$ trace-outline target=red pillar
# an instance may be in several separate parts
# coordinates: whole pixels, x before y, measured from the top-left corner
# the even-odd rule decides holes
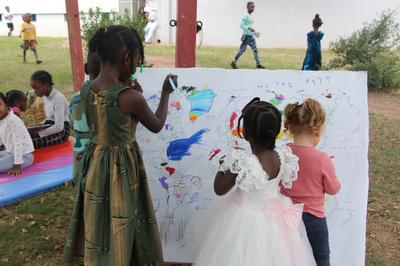
[[[197,0],[177,0],[177,6],[178,10],[177,15],[177,24],[176,43],[176,47],[175,66],[181,68],[187,68],[196,66],[196,49],[197,9]]]
[[[84,79],[84,69],[83,56],[81,35],[78,2],[78,0],[65,0],[66,6],[67,18],[69,38],[69,42],[71,62],[73,81],[73,85],[74,91],[79,90],[83,83]]]

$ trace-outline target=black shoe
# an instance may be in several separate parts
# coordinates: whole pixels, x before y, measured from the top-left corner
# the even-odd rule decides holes
[[[238,69],[238,68],[235,62],[233,61],[232,60],[231,65],[232,69]]]
[[[41,60],[37,60],[36,63],[37,64],[41,64],[43,62]]]
[[[265,69],[265,67],[263,65],[259,64],[257,66],[256,64],[256,69]]]

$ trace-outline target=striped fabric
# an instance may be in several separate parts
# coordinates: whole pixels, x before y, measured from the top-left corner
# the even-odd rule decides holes
[[[82,174],[77,183],[77,196],[64,255],[64,262],[68,264],[101,265],[113,266],[136,265],[164,265],[160,238],[145,171],[140,150],[135,140],[136,122],[134,118],[121,112],[117,104],[117,95],[127,88],[122,85],[113,86],[109,91],[96,94],[90,90],[90,81],[83,86],[81,92],[82,102],[85,106],[88,122],[92,135],[92,143],[82,157]]]
[[[34,148],[37,149],[51,146],[64,143],[67,142],[70,135],[70,130],[71,128],[68,122],[64,122],[64,127],[63,131],[59,132],[59,133],[40,138],[39,136],[32,138],[33,144],[34,144]]]

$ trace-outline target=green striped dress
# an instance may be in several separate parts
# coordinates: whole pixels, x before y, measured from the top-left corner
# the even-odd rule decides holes
[[[107,91],[96,94],[90,90],[91,83],[87,81],[81,90],[81,95],[91,132],[91,144],[82,159],[82,177],[77,183],[77,197],[64,254],[64,263],[75,265],[82,263],[89,265],[102,265],[113,266],[136,265],[164,265],[160,238],[140,149],[135,139],[137,121],[132,116],[122,113],[118,107],[117,100],[119,93],[127,89],[125,85],[119,84]]]

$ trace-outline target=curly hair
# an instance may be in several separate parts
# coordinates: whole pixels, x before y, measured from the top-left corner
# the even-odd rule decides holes
[[[290,131],[294,135],[306,132],[311,134],[315,134],[319,135],[325,123],[326,119],[326,115],[325,111],[322,106],[317,100],[311,98],[307,98],[303,103],[298,103],[288,104],[285,108],[284,112],[285,118],[284,123],[285,129]]]

